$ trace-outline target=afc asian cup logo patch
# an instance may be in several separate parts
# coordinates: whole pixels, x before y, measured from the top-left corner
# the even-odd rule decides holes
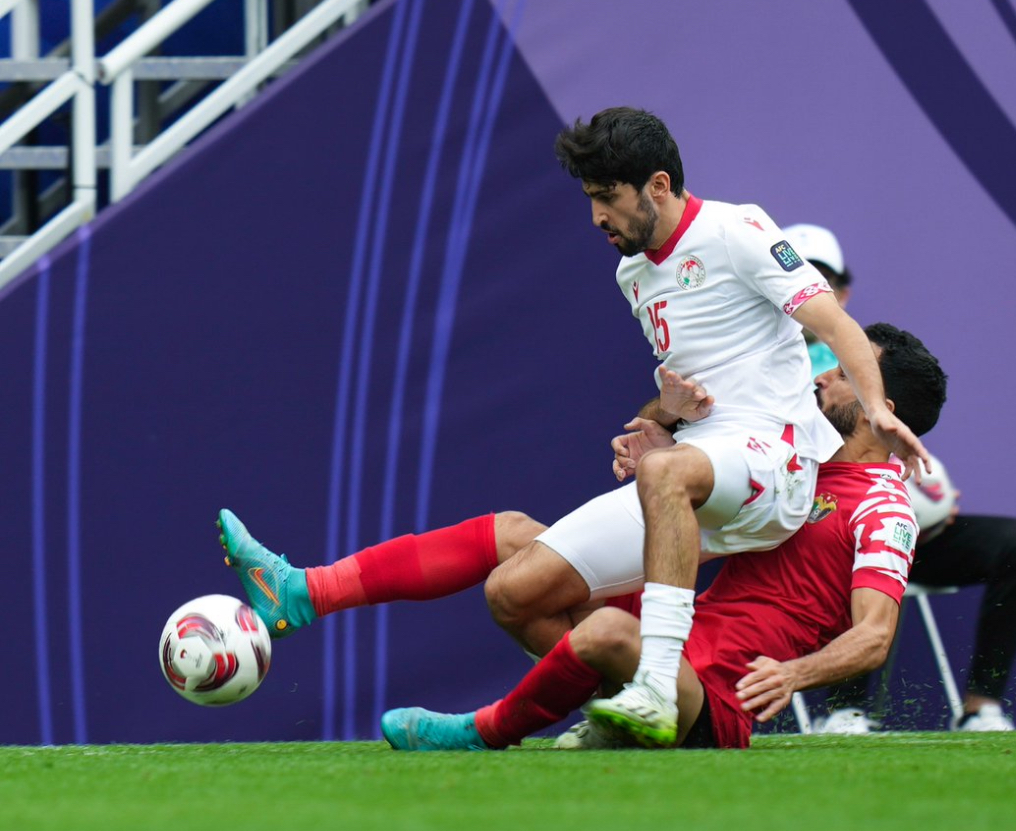
[[[792,247],[788,241],[784,240],[777,243],[770,248],[771,253],[784,271],[790,272],[803,265],[803,261]]]
[[[677,280],[678,286],[683,289],[688,290],[694,289],[703,285],[706,279],[706,273],[705,268],[701,261],[695,256],[686,256],[680,260],[678,265]]]
[[[812,509],[807,519],[807,523],[814,524],[821,521],[837,510],[837,504],[838,500],[837,496],[827,493],[816,494]]]

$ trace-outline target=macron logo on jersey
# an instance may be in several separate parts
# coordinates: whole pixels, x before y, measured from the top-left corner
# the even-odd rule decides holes
[[[784,271],[791,272],[803,265],[803,261],[789,243],[788,241],[784,240],[777,243],[770,248],[771,253]]]

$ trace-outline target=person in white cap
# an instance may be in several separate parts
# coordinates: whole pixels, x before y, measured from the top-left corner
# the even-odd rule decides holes
[[[931,527],[920,535],[910,577],[915,583],[933,586],[954,586],[985,585],[985,592],[980,605],[974,646],[964,697],[964,715],[951,723],[952,729],[977,732],[1014,730],[1013,720],[1004,712],[1002,704],[1016,652],[1016,518],[954,513],[947,524]],[[832,230],[812,224],[797,224],[784,228],[785,235],[798,254],[812,263],[827,279],[841,304],[846,306],[853,282],[839,242]],[[846,734],[866,733],[881,725],[871,715],[870,676],[863,676],[831,689],[828,698],[830,709],[828,717],[817,721],[817,732]],[[806,333],[815,377],[837,365],[835,356],[825,344]],[[919,525],[923,527],[920,498],[914,500]],[[934,465],[939,478],[945,475],[944,466],[937,458]],[[908,484],[912,492],[920,487],[910,480]]]

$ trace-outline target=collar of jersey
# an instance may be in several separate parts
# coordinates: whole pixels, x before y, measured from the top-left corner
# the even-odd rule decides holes
[[[681,238],[697,215],[702,205],[702,200],[689,194],[688,199],[679,224],[671,235],[659,249],[647,249],[644,254],[654,264],[659,265],[669,257]]]

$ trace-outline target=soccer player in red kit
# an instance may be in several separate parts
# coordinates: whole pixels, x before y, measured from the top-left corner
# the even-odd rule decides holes
[[[696,624],[686,645],[677,683],[682,705],[675,744],[690,747],[747,747],[753,718],[766,722],[790,702],[792,693],[876,668],[884,661],[894,633],[917,533],[908,493],[884,443],[877,438],[845,375],[837,368],[816,379],[822,411],[846,441],[832,459],[821,466],[812,510],[802,530],[775,550],[728,558],[712,586],[698,600]],[[397,750],[502,748],[569,715],[604,683],[626,683],[633,677],[640,656],[639,620],[617,602],[589,613],[503,700],[469,714],[439,714],[416,708],[389,711],[381,721],[384,735]],[[866,328],[879,360],[890,407],[919,435],[934,425],[945,397],[945,376],[934,358],[915,337],[883,323]],[[595,724],[586,729],[579,746],[603,748],[618,738],[614,721],[592,711]],[[633,612],[638,610],[638,595],[630,595],[626,603]]]

